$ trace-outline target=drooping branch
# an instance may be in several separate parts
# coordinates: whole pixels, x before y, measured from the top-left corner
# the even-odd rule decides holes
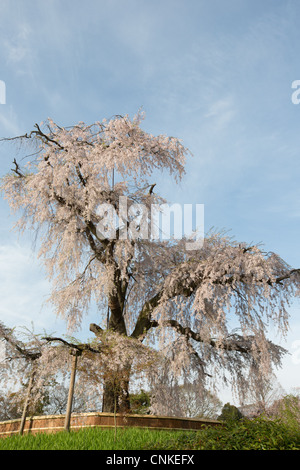
[[[293,269],[289,271],[289,272],[282,276],[277,277],[273,283],[270,279],[268,282],[271,286],[274,282],[276,284],[281,284],[282,282],[283,281],[290,278],[293,274],[299,274],[300,276],[300,269]]]
[[[248,354],[251,350],[251,345],[249,342],[250,337],[246,338],[241,336],[235,335],[235,340],[227,340],[220,343],[212,339],[205,341],[208,344],[212,347],[227,351],[236,351],[240,352],[244,354]],[[190,338],[200,343],[204,342],[204,340],[199,333],[195,332],[190,328],[186,326],[183,327],[178,321],[174,320],[168,320],[163,323],[164,326],[173,328],[178,333],[184,336],[188,339]]]
[[[12,348],[14,350],[22,357],[26,360],[33,361],[37,360],[41,355],[41,351],[39,350],[27,348],[26,347],[23,343],[17,340],[14,336],[11,329],[6,328],[0,321],[0,338],[4,339]]]
[[[143,341],[147,333],[150,329],[159,326],[158,322],[152,319],[151,316],[153,311],[159,304],[163,296],[165,301],[170,300],[180,295],[187,298],[195,294],[196,290],[201,287],[201,283],[204,282],[204,278],[200,276],[198,280],[192,279],[189,284],[183,286],[179,279],[177,283],[173,284],[172,290],[168,292],[167,297],[165,294],[164,289],[160,290],[154,297],[144,303],[137,320],[135,328],[131,336],[139,339]],[[181,326],[179,323],[174,320],[170,320],[163,326],[169,326],[177,330],[178,333],[188,336],[197,341],[202,342],[200,333],[193,332],[190,328]],[[263,280],[256,279],[257,284],[264,282],[271,286],[280,285],[283,281],[291,278],[291,276],[300,274],[300,269],[293,269],[284,274],[273,279]],[[237,343],[227,342],[228,343],[223,343],[222,348],[228,351],[235,350],[244,353],[249,353],[249,348],[241,347],[241,342]],[[226,285],[234,283],[234,277],[231,276],[224,279],[216,279],[211,283],[217,285],[224,283]],[[249,280],[249,277],[241,275],[240,280],[241,282]],[[216,346],[216,342],[211,340],[210,345],[214,347]],[[243,254],[250,250],[243,249]]]

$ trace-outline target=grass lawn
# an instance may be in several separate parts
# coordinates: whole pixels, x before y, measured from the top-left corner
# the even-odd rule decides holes
[[[134,428],[125,428],[109,429],[91,428],[78,431],[64,432],[53,434],[44,434],[17,436],[0,439],[0,450],[300,450],[300,427],[289,426],[279,420],[271,421],[260,418],[252,421],[244,420],[233,423],[227,423],[224,427],[208,428],[198,431],[175,431],[153,430]]]

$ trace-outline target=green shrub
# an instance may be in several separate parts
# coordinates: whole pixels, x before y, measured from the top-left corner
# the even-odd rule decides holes
[[[135,414],[148,414],[151,403],[150,398],[150,394],[142,389],[139,393],[134,394],[130,394],[130,402],[131,412]]]
[[[281,420],[272,421],[263,417],[252,420],[243,419],[236,421],[228,421],[221,427],[204,428],[202,431],[187,433],[183,436],[178,436],[174,435],[170,441],[155,445],[156,449],[179,449],[183,450],[187,449],[200,450],[300,450],[300,431],[290,427]]]
[[[300,428],[300,400],[298,396],[290,395],[286,395],[281,401],[278,412],[278,416],[290,427],[288,428],[293,428],[296,430]]]

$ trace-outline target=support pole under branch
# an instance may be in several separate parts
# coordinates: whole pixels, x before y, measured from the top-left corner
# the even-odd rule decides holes
[[[78,356],[81,355],[81,352],[77,350],[71,350],[70,353],[73,356],[71,374],[70,381],[68,398],[66,414],[65,419],[64,430],[69,431],[70,429],[70,423],[72,407],[74,391],[76,373]]]
[[[29,401],[34,379],[35,371],[33,370],[30,376],[29,384],[28,385],[26,397],[23,409],[23,411],[20,425],[19,432],[20,435],[23,435],[24,427],[25,427],[26,417],[28,409]]]

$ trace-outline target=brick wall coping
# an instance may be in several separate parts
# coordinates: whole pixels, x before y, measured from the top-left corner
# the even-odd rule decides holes
[[[105,428],[117,426],[120,427],[132,426],[142,428],[154,429],[183,430],[197,430],[202,429],[203,425],[210,426],[222,425],[220,421],[210,419],[192,418],[183,418],[166,416],[127,414],[129,415],[97,412],[90,412],[88,413],[73,413],[71,416],[70,430],[76,430],[88,427],[96,427]],[[65,415],[47,415],[45,416],[35,416],[26,418],[24,433],[53,432],[62,431],[64,428],[64,421]],[[0,422],[0,437],[6,437],[14,434],[18,434],[20,425],[20,419],[14,419]]]

